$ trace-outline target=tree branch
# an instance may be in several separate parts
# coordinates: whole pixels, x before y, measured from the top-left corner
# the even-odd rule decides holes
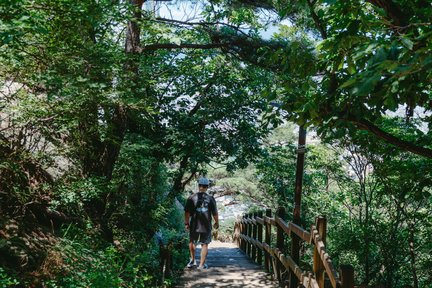
[[[392,21],[393,19],[393,23],[398,26],[405,26],[408,24],[407,21],[407,15],[391,0],[368,0],[366,1],[370,3],[375,6],[376,6],[385,10],[388,16]]]
[[[256,8],[260,8],[268,10],[275,10],[275,7],[273,1],[267,0],[262,1],[250,0],[236,0],[231,2],[234,5],[241,5],[248,6]]]
[[[203,90],[200,94],[205,98],[207,93],[213,85],[212,81],[217,77],[215,76],[219,73],[218,72],[217,70],[210,80],[210,82],[205,86]],[[191,117],[196,114],[201,107],[203,103],[202,98],[200,102],[199,100],[194,107],[189,111],[188,116],[189,117]]]
[[[171,50],[176,49],[212,49],[226,47],[230,45],[230,43],[217,43],[195,44],[190,44],[184,43],[180,44],[170,43],[157,43],[155,44],[151,44],[143,46],[138,49],[138,52],[153,51],[161,49]]]
[[[194,22],[182,21],[178,20],[163,18],[159,17],[155,19],[158,21],[165,22],[171,24],[176,24],[184,26],[203,26],[207,27],[211,26],[216,27],[223,26],[228,27],[244,35],[245,36],[249,37],[249,35],[242,31],[239,26],[231,25],[232,24],[217,21],[215,22],[204,22],[206,21]]]
[[[409,151],[415,154],[429,158],[432,158],[432,149],[427,148],[415,145],[411,142],[403,140],[392,135],[384,131],[371,122],[367,120],[363,119],[356,119],[353,117],[348,117],[347,120],[355,125],[361,129],[368,131],[374,134],[380,138],[397,147],[403,150]]]
[[[323,39],[327,39],[328,37],[327,32],[325,29],[325,27],[319,18],[314,9],[314,5],[316,1],[314,1],[308,0],[307,3],[309,7],[311,16],[317,28],[320,32],[321,36]]]
[[[190,181],[196,176],[197,169],[196,165],[192,170],[192,173],[191,174],[186,180],[182,182],[181,187],[182,185],[182,190],[184,190],[187,184],[191,182]]]

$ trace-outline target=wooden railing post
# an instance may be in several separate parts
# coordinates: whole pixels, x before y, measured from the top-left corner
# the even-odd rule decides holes
[[[258,223],[257,224],[258,236],[258,240],[261,244],[263,241],[263,225]],[[258,249],[257,259],[257,263],[260,265],[262,265],[262,259],[263,251],[260,249]],[[260,218],[263,218],[263,212],[261,211],[256,215]]]
[[[173,246],[172,242],[169,242],[168,245],[163,245],[163,243],[160,243],[159,248],[160,246],[160,266],[162,278],[162,282],[164,282],[166,278],[171,276],[172,274],[172,267],[173,259],[172,252]]]
[[[341,287],[344,288],[353,288],[354,286],[354,270],[353,266],[349,265],[340,265],[340,269]]]
[[[237,221],[235,222],[234,229],[234,233],[233,242],[235,242],[239,248],[241,248],[240,241],[241,227],[237,217]]]
[[[325,268],[320,256],[318,249],[317,249],[315,245],[314,249],[313,264],[313,271],[315,275],[315,278],[319,286],[320,287],[324,287],[324,282],[325,278],[324,271],[325,273]],[[326,242],[326,238],[327,222],[326,218],[322,216],[320,216],[316,218],[316,226],[322,241],[323,241],[324,244]]]
[[[255,240],[257,240],[257,227],[258,227],[256,223],[251,225],[253,226],[252,230],[252,238]],[[256,262],[257,250],[257,248],[254,244],[252,247],[252,257],[251,257],[254,262]],[[256,220],[257,214],[257,212],[254,212],[252,215],[252,219]]]
[[[251,257],[252,251],[252,243],[248,242],[247,243],[247,253],[248,257]],[[248,231],[247,235],[250,239],[252,235],[252,224],[248,223],[247,226],[248,226],[247,233]],[[247,216],[248,220],[252,219],[251,218],[251,213],[248,213]]]
[[[290,255],[293,261],[298,265],[299,265],[300,261],[300,237],[295,234],[296,233],[291,232],[290,234],[291,240],[291,251]],[[297,277],[294,271],[290,271],[289,282],[289,288],[297,288],[299,282]],[[296,223],[293,220],[293,222],[298,225],[301,223]]]
[[[242,245],[242,241],[241,236],[243,232],[242,229],[243,229],[242,224],[240,221],[241,221],[241,217],[240,219],[238,218],[239,219],[238,226],[238,246],[241,250]]]
[[[266,222],[265,225],[265,243],[270,246],[271,244],[271,226],[270,224]],[[265,258],[265,270],[268,272],[270,272],[270,266],[271,268],[270,259],[270,254],[266,251],[264,252]],[[269,219],[272,215],[271,209],[266,209],[266,217],[269,217]]]
[[[242,224],[242,235],[247,235],[247,226],[243,221]],[[242,241],[242,245],[241,250],[245,253],[246,253],[246,249],[247,243],[244,239]],[[244,214],[242,217],[242,221],[246,220],[246,216]]]
[[[278,225],[277,224],[277,229],[276,246],[280,251],[280,252],[284,253],[285,251],[284,236],[284,232],[282,228]],[[279,260],[277,260],[276,269],[277,269],[276,273],[278,281],[281,282],[283,281],[282,276],[283,270],[285,270],[283,265],[281,264]],[[285,220],[285,210],[283,207],[279,207],[277,210],[275,219],[277,217],[279,217]]]

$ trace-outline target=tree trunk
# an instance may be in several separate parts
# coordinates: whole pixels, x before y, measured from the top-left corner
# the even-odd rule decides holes
[[[173,186],[170,193],[169,198],[173,198],[172,199],[178,195],[182,192],[184,188],[182,183],[183,177],[186,172],[187,165],[189,160],[189,155],[185,155],[180,162],[180,165],[176,176],[174,180]]]
[[[370,245],[369,226],[369,206],[367,201],[366,200],[365,207],[365,224],[364,222],[366,234],[365,235],[365,247],[364,251],[365,255],[365,264],[364,262],[365,268],[365,276],[364,283],[367,287],[368,286],[370,279],[370,261],[369,257],[370,249]]]
[[[96,103],[93,105],[89,105],[90,109],[89,113],[91,121],[87,122],[85,118],[82,125],[82,131],[85,136],[84,141],[88,148],[83,151],[83,170],[84,178],[93,175],[99,177],[103,177],[106,182],[111,180],[116,161],[117,161],[127,129],[127,112],[122,103],[117,103],[113,106],[108,106],[105,112],[109,117],[106,117],[107,129],[105,140],[101,141],[101,136],[98,132],[98,110],[101,107]],[[107,211],[107,207],[110,202],[110,195],[108,187],[104,187],[102,193],[85,204],[86,211],[97,228],[101,230],[102,236],[109,242],[113,242],[113,234],[109,222],[111,216],[111,212]],[[127,25],[127,31],[125,45],[125,54],[131,54],[135,53],[139,50],[140,36],[139,22],[137,22],[141,17],[141,10],[143,1],[139,1],[131,0],[131,4],[135,7],[133,20],[129,21]],[[139,77],[138,72],[138,65],[134,59],[128,59],[124,67],[125,71],[129,72],[127,81],[132,85],[133,94]]]
[[[102,164],[102,175],[108,180],[112,180],[112,175],[114,168],[115,162],[117,161],[123,141],[125,136],[127,125],[127,117],[125,109],[120,103],[115,108],[109,126],[110,126],[109,131],[110,138],[104,143],[104,147],[102,156],[101,160]]]
[[[413,279],[413,288],[418,288],[418,278],[416,268],[416,264],[415,245],[415,227],[414,223],[411,222],[409,225],[409,243],[410,259],[411,271]]]

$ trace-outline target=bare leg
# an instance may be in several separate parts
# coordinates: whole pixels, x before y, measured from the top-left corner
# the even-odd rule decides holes
[[[204,263],[205,263],[208,252],[208,244],[201,244],[201,252],[200,265],[198,266],[203,267]]]
[[[195,261],[195,244],[193,242],[189,242],[189,246],[190,256],[192,261]]]

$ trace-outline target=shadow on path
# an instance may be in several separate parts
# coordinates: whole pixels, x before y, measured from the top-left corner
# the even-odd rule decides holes
[[[185,268],[184,273],[179,283],[176,287],[189,287],[194,288],[203,287],[278,287],[277,282],[272,280],[270,275],[263,271],[261,267],[253,262],[233,243],[225,243],[214,241],[209,246],[209,251],[206,263],[207,263],[210,269],[202,270]],[[196,250],[197,263],[199,263],[200,248]]]

